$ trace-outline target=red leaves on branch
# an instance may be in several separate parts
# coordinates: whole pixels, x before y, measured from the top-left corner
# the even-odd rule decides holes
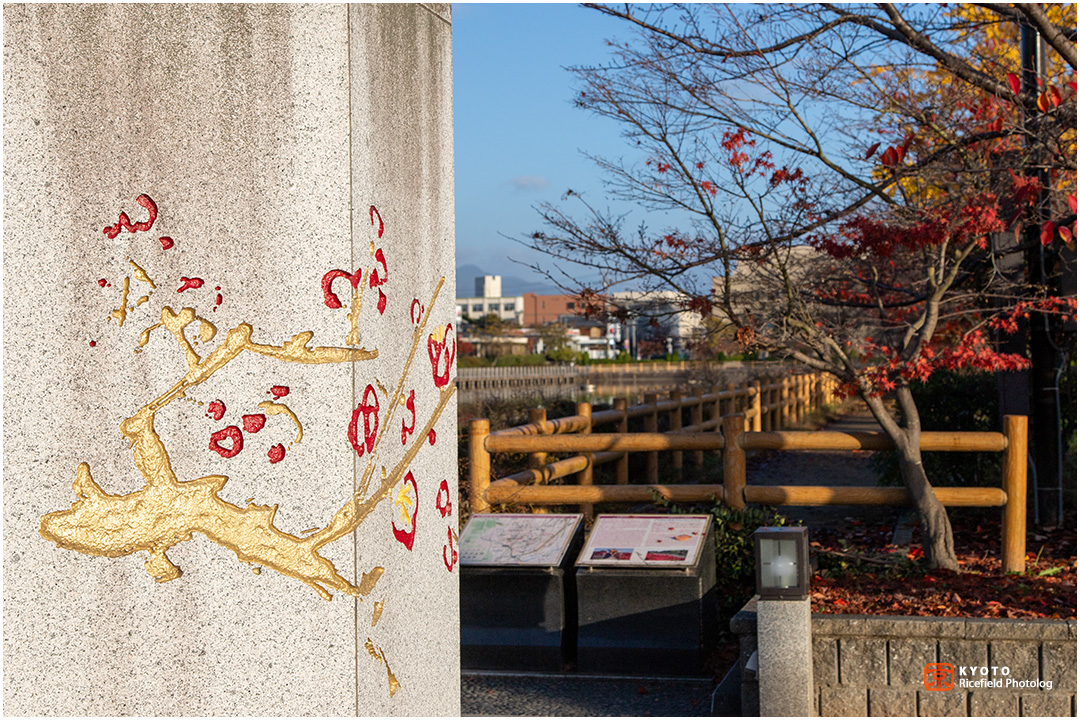
[[[700,183],[702,189],[714,196],[717,194],[717,188],[712,182],[708,181],[704,181]]]
[[[796,183],[801,187],[806,185],[807,179],[801,169],[790,170],[786,167],[783,167],[774,171],[769,182],[770,186],[774,188],[783,182]]]
[[[1037,99],[1037,105],[1038,109],[1042,112],[1047,112],[1051,106],[1051,102],[1048,95],[1045,91],[1040,93]]]
[[[939,369],[956,370],[973,370],[987,372],[1018,371],[1030,367],[1030,361],[1017,354],[996,352],[987,342],[981,331],[975,330],[961,337],[956,344],[939,348],[924,345],[915,359],[903,362],[894,348],[875,343],[868,337],[858,358],[863,363],[877,362],[863,370],[859,375],[871,385],[873,395],[879,396],[894,390],[899,380],[926,382],[933,373]],[[856,387],[852,384],[840,389],[847,394],[855,395]]]
[[[985,248],[986,234],[1003,230],[1005,225],[998,217],[998,205],[996,197],[984,192],[959,208],[941,208],[923,212],[921,220],[908,224],[901,224],[880,220],[874,217],[858,217],[844,223],[837,235],[815,238],[811,244],[837,259],[848,259],[868,254],[880,258],[888,258],[899,248],[910,250],[941,245],[947,241],[965,245],[972,242]]]
[[[879,141],[868,148],[864,156],[864,160],[868,159],[876,153],[881,144]]]
[[[684,306],[689,310],[698,314],[704,319],[712,315],[713,306],[710,300],[706,297],[695,296],[690,298],[684,302]]]
[[[749,157],[746,152],[741,151],[742,148],[751,148],[756,145],[756,141],[748,135],[747,131],[743,128],[739,128],[734,131],[725,131],[721,137],[721,147],[731,153],[728,159],[729,164],[736,169],[740,169],[742,165],[748,161]]]
[[[1044,298],[1021,301],[1012,306],[1005,314],[988,320],[988,325],[991,329],[1000,330],[1010,334],[1019,331],[1019,317],[1029,317],[1031,313],[1056,314],[1071,322],[1076,322],[1077,302],[1075,298],[1066,298],[1054,296]]]
[[[1038,198],[1041,188],[1038,178],[1034,176],[1018,176],[1010,167],[1009,172],[1013,182],[1013,201],[1021,209],[1025,207],[1034,205]]]
[[[1052,86],[1050,89],[1050,100],[1054,107],[1059,107],[1062,102],[1062,98],[1060,92],[1056,86]]]
[[[744,128],[739,128],[734,131],[726,131],[722,134],[721,145],[725,150],[732,151],[736,150],[745,145],[752,148],[756,143],[754,139],[749,136]]]
[[[1053,221],[1046,221],[1041,225],[1040,234],[1040,241],[1043,246],[1049,245],[1052,241],[1054,236],[1056,227]]]
[[[1007,78],[1011,89],[1014,94],[1019,94],[1021,89],[1021,82],[1019,77],[1015,73],[1009,72]]]

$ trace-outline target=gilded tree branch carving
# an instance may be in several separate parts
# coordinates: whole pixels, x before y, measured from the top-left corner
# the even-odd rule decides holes
[[[229,330],[214,350],[202,355],[196,348],[197,342],[207,343],[217,335],[216,328],[191,307],[162,307],[159,322],[144,331],[139,344],[144,347],[152,330],[163,326],[173,337],[186,359],[187,371],[170,389],[147,403],[119,425],[145,486],[128,494],[109,494],[93,479],[88,463],[79,464],[73,486],[77,499],[70,509],[45,514],[40,525],[41,534],[61,547],[89,555],[121,557],[145,550],[149,556],[144,567],[158,583],[178,579],[183,571],[167,557],[167,551],[198,533],[235,553],[239,561],[269,568],[308,585],[329,601],[334,591],[360,597],[370,595],[385,570],[374,565],[355,583],[344,577],[320,551],[329,544],[354,532],[402,481],[424,443],[433,441],[435,425],[455,391],[454,383],[439,386],[438,398],[420,432],[415,434],[396,463],[389,470],[380,464],[380,448],[398,406],[406,404],[404,389],[417,348],[426,335],[430,316],[445,280],[440,279],[422,317],[412,312],[412,346],[384,411],[373,418],[376,427],[359,485],[324,526],[301,538],[275,527],[276,506],[253,504],[241,507],[219,497],[229,478],[225,475],[208,475],[185,481],[176,476],[167,447],[153,425],[157,413],[198,386],[243,353],[255,353],[284,363],[323,364],[357,363],[377,359],[379,351],[353,347],[312,346],[313,332],[301,332],[277,345],[255,341],[251,324],[241,323]],[[382,271],[337,274],[356,279],[349,321],[354,330],[349,339],[354,345],[360,301],[359,281],[375,272],[371,287],[380,287],[379,315],[385,311],[386,260],[380,247],[375,261]],[[122,213],[117,225],[105,228],[106,233],[149,231],[157,216],[157,206],[144,194],[138,202],[152,211],[149,221],[134,224]],[[297,425],[299,442],[303,433],[295,414],[284,405],[265,401],[259,406],[269,414],[287,413]],[[251,433],[261,430],[265,416],[245,416],[245,426]],[[129,282],[125,277],[121,314],[111,314],[122,324],[126,311]],[[137,279],[154,285],[145,271],[132,261],[137,270]],[[186,330],[198,322],[198,339],[194,344]],[[274,386],[275,399],[289,390]],[[165,251],[175,245],[171,238],[161,244]],[[176,292],[195,286],[185,277],[186,285]],[[379,238],[384,226],[379,216]]]

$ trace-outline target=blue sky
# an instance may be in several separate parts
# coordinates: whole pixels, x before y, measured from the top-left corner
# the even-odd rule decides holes
[[[509,259],[532,263],[544,258],[503,236],[519,237],[543,227],[534,206],[541,202],[556,202],[568,188],[582,193],[603,207],[599,171],[578,150],[616,158],[627,152],[616,124],[573,107],[574,77],[564,67],[603,63],[608,57],[607,39],[628,34],[619,21],[573,4],[453,4],[453,34],[456,215],[456,241],[460,296],[471,295],[475,270],[504,276],[504,294],[558,291],[546,279]]]

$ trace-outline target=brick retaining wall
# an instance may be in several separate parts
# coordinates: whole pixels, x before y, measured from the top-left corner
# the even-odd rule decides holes
[[[1076,716],[1076,620],[1012,620],[841,615],[813,615],[812,634],[815,710],[822,716]],[[745,667],[756,647],[756,605],[754,599],[732,618],[731,629],[740,637],[740,667],[742,671],[742,704],[744,715],[758,715],[757,675]],[[1053,689],[961,689],[960,666],[968,666],[1009,668],[1009,679],[1050,681]],[[952,663],[957,686],[944,692],[925,689],[923,671],[926,663]]]

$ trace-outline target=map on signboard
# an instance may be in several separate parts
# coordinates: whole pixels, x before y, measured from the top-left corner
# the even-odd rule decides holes
[[[711,516],[627,515],[599,515],[576,564],[598,566],[692,566],[697,563],[702,547],[702,543],[708,532]]]
[[[463,565],[521,565],[554,566],[559,565],[583,516],[579,514],[556,515],[506,514],[477,514],[472,517],[460,537],[459,546],[459,562]]]

